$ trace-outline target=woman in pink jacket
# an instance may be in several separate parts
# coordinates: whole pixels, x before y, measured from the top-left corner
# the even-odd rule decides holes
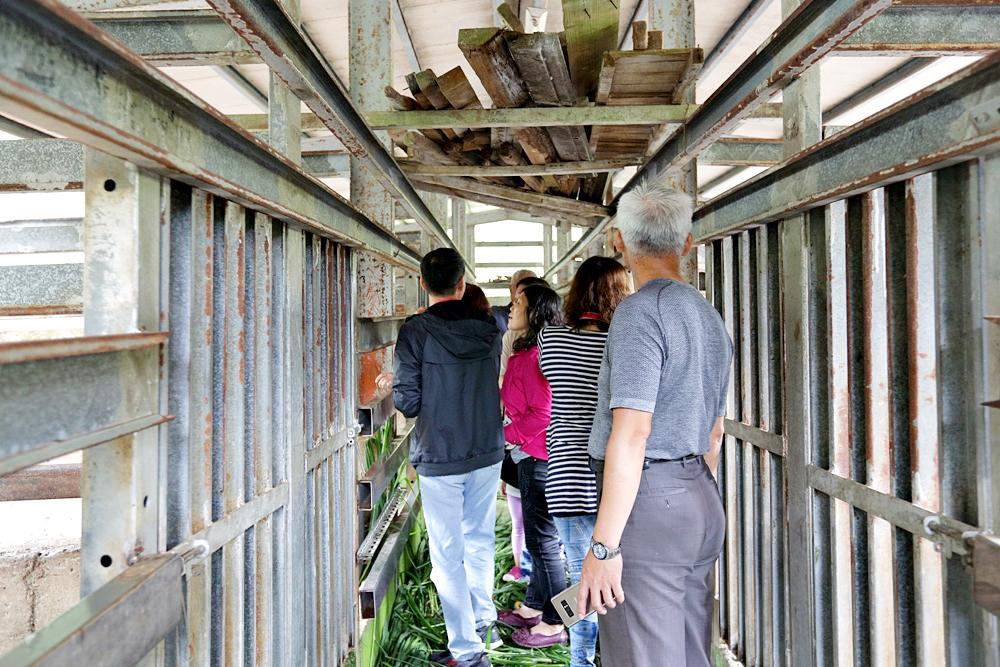
[[[562,323],[560,298],[552,289],[537,284],[526,288],[511,306],[510,327],[525,331],[515,342],[501,389],[501,398],[506,411],[505,438],[518,446],[511,455],[517,461],[519,486],[521,494],[526,546],[534,565],[524,605],[515,610],[507,610],[500,613],[498,620],[517,629],[512,638],[515,643],[526,648],[539,648],[567,642],[568,636],[550,599],[565,590],[567,583],[566,566],[558,531],[549,512],[545,494],[548,455],[545,437],[551,414],[551,390],[538,365],[538,334],[545,327]]]

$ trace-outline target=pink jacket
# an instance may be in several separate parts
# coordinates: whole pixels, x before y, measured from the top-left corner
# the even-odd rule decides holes
[[[505,408],[508,422],[504,428],[506,442],[522,445],[523,452],[539,460],[547,461],[546,430],[549,424],[551,412],[551,388],[542,374],[538,362],[538,346],[529,349],[513,353],[509,360],[501,392],[501,398]]]

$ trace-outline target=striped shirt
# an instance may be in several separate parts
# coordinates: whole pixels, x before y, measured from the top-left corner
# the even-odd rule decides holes
[[[598,400],[598,378],[607,338],[606,332],[573,329],[567,326],[549,326],[541,332],[538,339],[539,365],[551,388],[552,394],[551,420],[547,432],[549,458],[546,497],[551,516],[566,517],[595,514],[598,508],[596,478],[590,467],[587,447]]]

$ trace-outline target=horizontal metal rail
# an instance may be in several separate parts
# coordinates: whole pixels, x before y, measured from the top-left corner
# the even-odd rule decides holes
[[[645,179],[659,179],[676,173],[700,153],[805,71],[819,62],[849,36],[891,5],[891,0],[811,0],[804,3],[784,21],[768,42],[756,51],[683,125],[637,172],[616,195],[610,206],[613,212],[621,197]],[[596,240],[601,238],[614,219],[612,214],[591,229],[563,256],[556,261],[545,274],[546,279],[553,276]]]
[[[784,437],[732,419],[725,419],[724,424],[725,433],[738,439],[752,444],[779,456],[785,456],[786,445]]]
[[[987,57],[899,103],[805,150],[740,187],[705,204],[694,214],[694,236],[698,243],[723,236],[884,184],[899,180],[992,150],[1000,140],[1000,115],[996,110],[1000,96],[1000,53]]]
[[[810,465],[807,469],[809,487],[830,497],[842,500],[874,517],[878,517],[917,536],[941,544],[949,554],[964,556],[971,554],[967,541],[960,536],[978,533],[980,529],[949,517],[925,510],[905,500],[876,490],[868,486],[834,474],[825,469]]]
[[[38,465],[0,477],[0,501],[42,500],[81,497],[81,465],[77,463]]]
[[[248,2],[244,0],[208,0],[209,4],[248,44],[270,68],[274,75],[283,81],[341,141],[349,153],[358,158],[393,197],[412,213],[417,223],[444,246],[455,248],[452,241],[384,145],[373,133],[352,103],[336,76],[310,46],[306,37],[277,2]],[[474,272],[474,267],[467,263],[469,270]]]
[[[375,502],[386,490],[395,478],[401,466],[408,458],[413,425],[403,435],[393,440],[393,446],[391,452],[381,460],[372,465],[370,469],[358,479],[358,508],[363,511],[371,511]]]
[[[405,318],[382,319],[360,318],[356,319],[356,351],[361,354],[384,348],[394,344],[397,338],[399,330]]]
[[[370,220],[348,202],[260,140],[231,124],[224,116],[110,38],[103,31],[54,0],[29,0],[0,4],[0,111],[156,172],[168,175],[277,218],[367,249],[386,260],[414,270],[421,256]]]
[[[181,620],[183,608],[182,575],[182,559],[171,554],[141,559],[118,576],[85,598],[53,622],[30,636],[0,659],[0,667],[64,667],[72,665],[134,665],[150,652]]]
[[[59,455],[101,443],[163,422],[158,405],[155,383],[162,346],[168,336],[164,333],[90,337],[0,345],[0,476]]]
[[[411,491],[406,503],[409,508],[392,523],[392,529],[384,541],[376,559],[372,564],[368,574],[359,586],[359,599],[362,619],[370,619],[374,618],[399,570],[400,559],[414,524],[420,511],[420,497]]]

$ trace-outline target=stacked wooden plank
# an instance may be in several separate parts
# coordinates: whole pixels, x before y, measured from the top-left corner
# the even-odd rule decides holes
[[[496,107],[670,104],[676,101],[678,91],[693,79],[692,73],[702,60],[701,50],[668,50],[647,48],[663,42],[658,32],[646,32],[644,23],[634,25],[635,52],[610,51],[617,36],[617,12],[605,11],[613,4],[591,0],[563,0],[574,8],[577,19],[568,19],[566,33],[530,33],[493,27],[460,30],[458,45]],[[489,166],[522,167],[586,162],[609,158],[641,162],[656,125],[529,127],[483,129],[451,128],[392,133],[395,143],[407,151],[407,167],[419,187],[466,198],[564,219],[586,220],[603,216],[608,173],[553,173],[517,175],[489,175]],[[399,110],[433,110],[483,108],[460,66],[438,76],[428,69],[406,75],[409,96],[389,88],[386,92]],[[452,167],[470,167],[468,176],[456,176]],[[420,164],[445,168],[421,172]],[[521,28],[512,17],[505,17],[509,25]]]
[[[663,43],[658,32],[647,33],[644,21],[633,25],[633,39],[636,49],[632,51],[613,51],[605,54],[598,85],[596,104],[609,106],[671,104],[679,100],[683,88],[691,83],[703,60],[701,49],[646,49],[650,41]],[[623,126],[598,126],[593,128],[590,137],[590,147],[595,159],[610,159],[644,155],[657,125],[627,125]]]

